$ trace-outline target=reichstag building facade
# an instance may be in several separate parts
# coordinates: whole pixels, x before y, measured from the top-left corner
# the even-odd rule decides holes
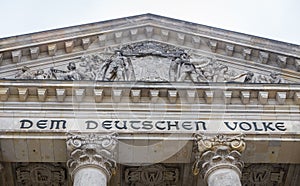
[[[5,38],[0,39],[0,185],[15,186],[180,186],[186,185],[197,186],[296,186],[300,184],[300,46],[165,17],[151,14],[135,16],[64,28]]]

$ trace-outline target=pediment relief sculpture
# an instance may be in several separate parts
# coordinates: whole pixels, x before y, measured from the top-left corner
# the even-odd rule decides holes
[[[109,81],[147,81],[196,82],[232,82],[255,83],[285,83],[278,73],[273,72],[268,75],[264,75],[255,73],[250,70],[241,70],[228,66],[225,62],[218,60],[214,57],[200,56],[195,55],[190,52],[180,48],[156,42],[148,41],[127,45],[116,49],[102,53],[83,55],[79,61],[69,61],[67,66],[63,68],[54,68],[33,70],[25,66],[16,74],[15,79],[45,79],[68,80],[86,80]]]

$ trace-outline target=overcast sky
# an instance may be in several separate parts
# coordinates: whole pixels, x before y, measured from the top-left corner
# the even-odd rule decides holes
[[[206,25],[268,38],[296,44],[300,44],[300,0],[180,0],[182,1],[174,0],[0,0],[0,38],[17,35],[52,29],[112,19],[147,13],[151,13],[183,20]]]

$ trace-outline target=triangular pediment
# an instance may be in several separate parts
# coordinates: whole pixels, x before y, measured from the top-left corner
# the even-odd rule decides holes
[[[42,79],[75,80],[124,81],[178,81],[209,82],[229,82],[233,81],[251,83],[297,83],[300,79],[300,73],[299,46],[270,40],[210,27],[149,14],[84,25],[25,35],[17,37],[5,38],[0,40],[0,58],[1,62],[0,69],[0,78],[11,79]]]

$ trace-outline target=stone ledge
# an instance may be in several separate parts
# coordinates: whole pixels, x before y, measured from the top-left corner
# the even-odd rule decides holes
[[[150,102],[154,103],[158,101],[158,98],[166,99],[167,103],[174,104],[180,103],[201,104],[248,105],[258,104],[263,105],[299,105],[300,93],[300,85],[288,84],[254,84],[232,83],[190,83],[168,82],[155,83],[151,82],[116,82],[86,81],[71,81],[15,80],[0,80],[0,96],[2,101],[17,101],[13,98],[18,97],[20,101],[39,102],[88,102],[93,101],[99,103],[110,98],[112,102],[119,103],[124,102],[143,103]]]
[[[54,40],[50,37],[46,39],[42,42],[25,45],[21,44],[13,47],[3,45],[2,49],[0,49],[0,58],[1,66],[33,61],[40,59],[48,58],[52,56],[62,56],[71,53],[89,50],[90,45],[95,42],[95,44],[92,48],[108,47],[112,45],[118,45],[123,43],[134,42],[142,40],[149,40],[153,39],[162,42],[166,42],[171,44],[205,52],[222,55],[237,60],[245,60],[248,62],[256,62],[261,66],[268,65],[276,67],[295,71],[299,71],[298,64],[300,56],[295,54],[285,52],[281,52],[278,50],[257,47],[234,41],[230,41],[230,39],[218,37],[213,37],[209,35],[188,31],[179,27],[178,28],[171,26],[149,21],[151,22],[137,24],[127,25],[123,27],[118,27],[87,34],[80,34],[74,37],[64,37]]]

